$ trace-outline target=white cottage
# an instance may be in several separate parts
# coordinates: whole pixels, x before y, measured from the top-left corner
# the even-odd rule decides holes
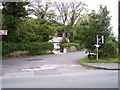
[[[54,46],[53,52],[57,52],[56,51],[60,52],[60,44],[62,41],[65,35],[65,33],[62,33],[62,37],[58,37],[58,33],[57,31],[54,35],[53,39],[48,41],[51,42],[52,42]],[[66,38],[66,39],[69,43],[69,39]]]

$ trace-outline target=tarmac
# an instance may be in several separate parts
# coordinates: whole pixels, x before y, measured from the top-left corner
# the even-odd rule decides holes
[[[84,63],[80,62],[80,66],[81,65],[87,68],[99,69],[106,70],[120,70],[120,68],[119,63]],[[63,53],[62,53],[59,51],[54,52],[56,51],[52,52],[55,54],[65,54]]]

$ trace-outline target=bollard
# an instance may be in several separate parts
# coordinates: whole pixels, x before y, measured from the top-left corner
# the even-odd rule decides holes
[[[63,53],[67,53],[67,49],[65,47],[63,50]]]

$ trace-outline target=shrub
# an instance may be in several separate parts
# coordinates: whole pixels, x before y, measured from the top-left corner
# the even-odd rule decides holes
[[[0,57],[2,54],[2,41],[0,41]]]
[[[72,46],[79,47],[79,44],[75,43],[62,43],[62,48],[68,47]]]
[[[102,44],[99,48],[99,52],[100,58],[116,58],[118,54],[118,51],[117,46],[118,48],[117,44],[110,40],[108,41],[106,41],[103,46]]]
[[[52,50],[53,48],[53,44],[52,43],[44,42],[34,42],[20,43],[7,42],[3,42],[2,45],[2,55],[7,55],[14,51],[20,51],[18,50],[24,51],[28,51],[29,55],[39,55],[46,54],[46,50]]]

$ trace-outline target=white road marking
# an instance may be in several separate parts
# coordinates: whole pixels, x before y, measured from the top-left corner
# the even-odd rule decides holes
[[[79,65],[72,65],[64,64],[60,65],[56,64],[46,64],[42,66],[37,68],[30,68],[20,70],[22,71],[31,71],[44,70],[49,70],[58,68],[63,67],[82,67]]]

